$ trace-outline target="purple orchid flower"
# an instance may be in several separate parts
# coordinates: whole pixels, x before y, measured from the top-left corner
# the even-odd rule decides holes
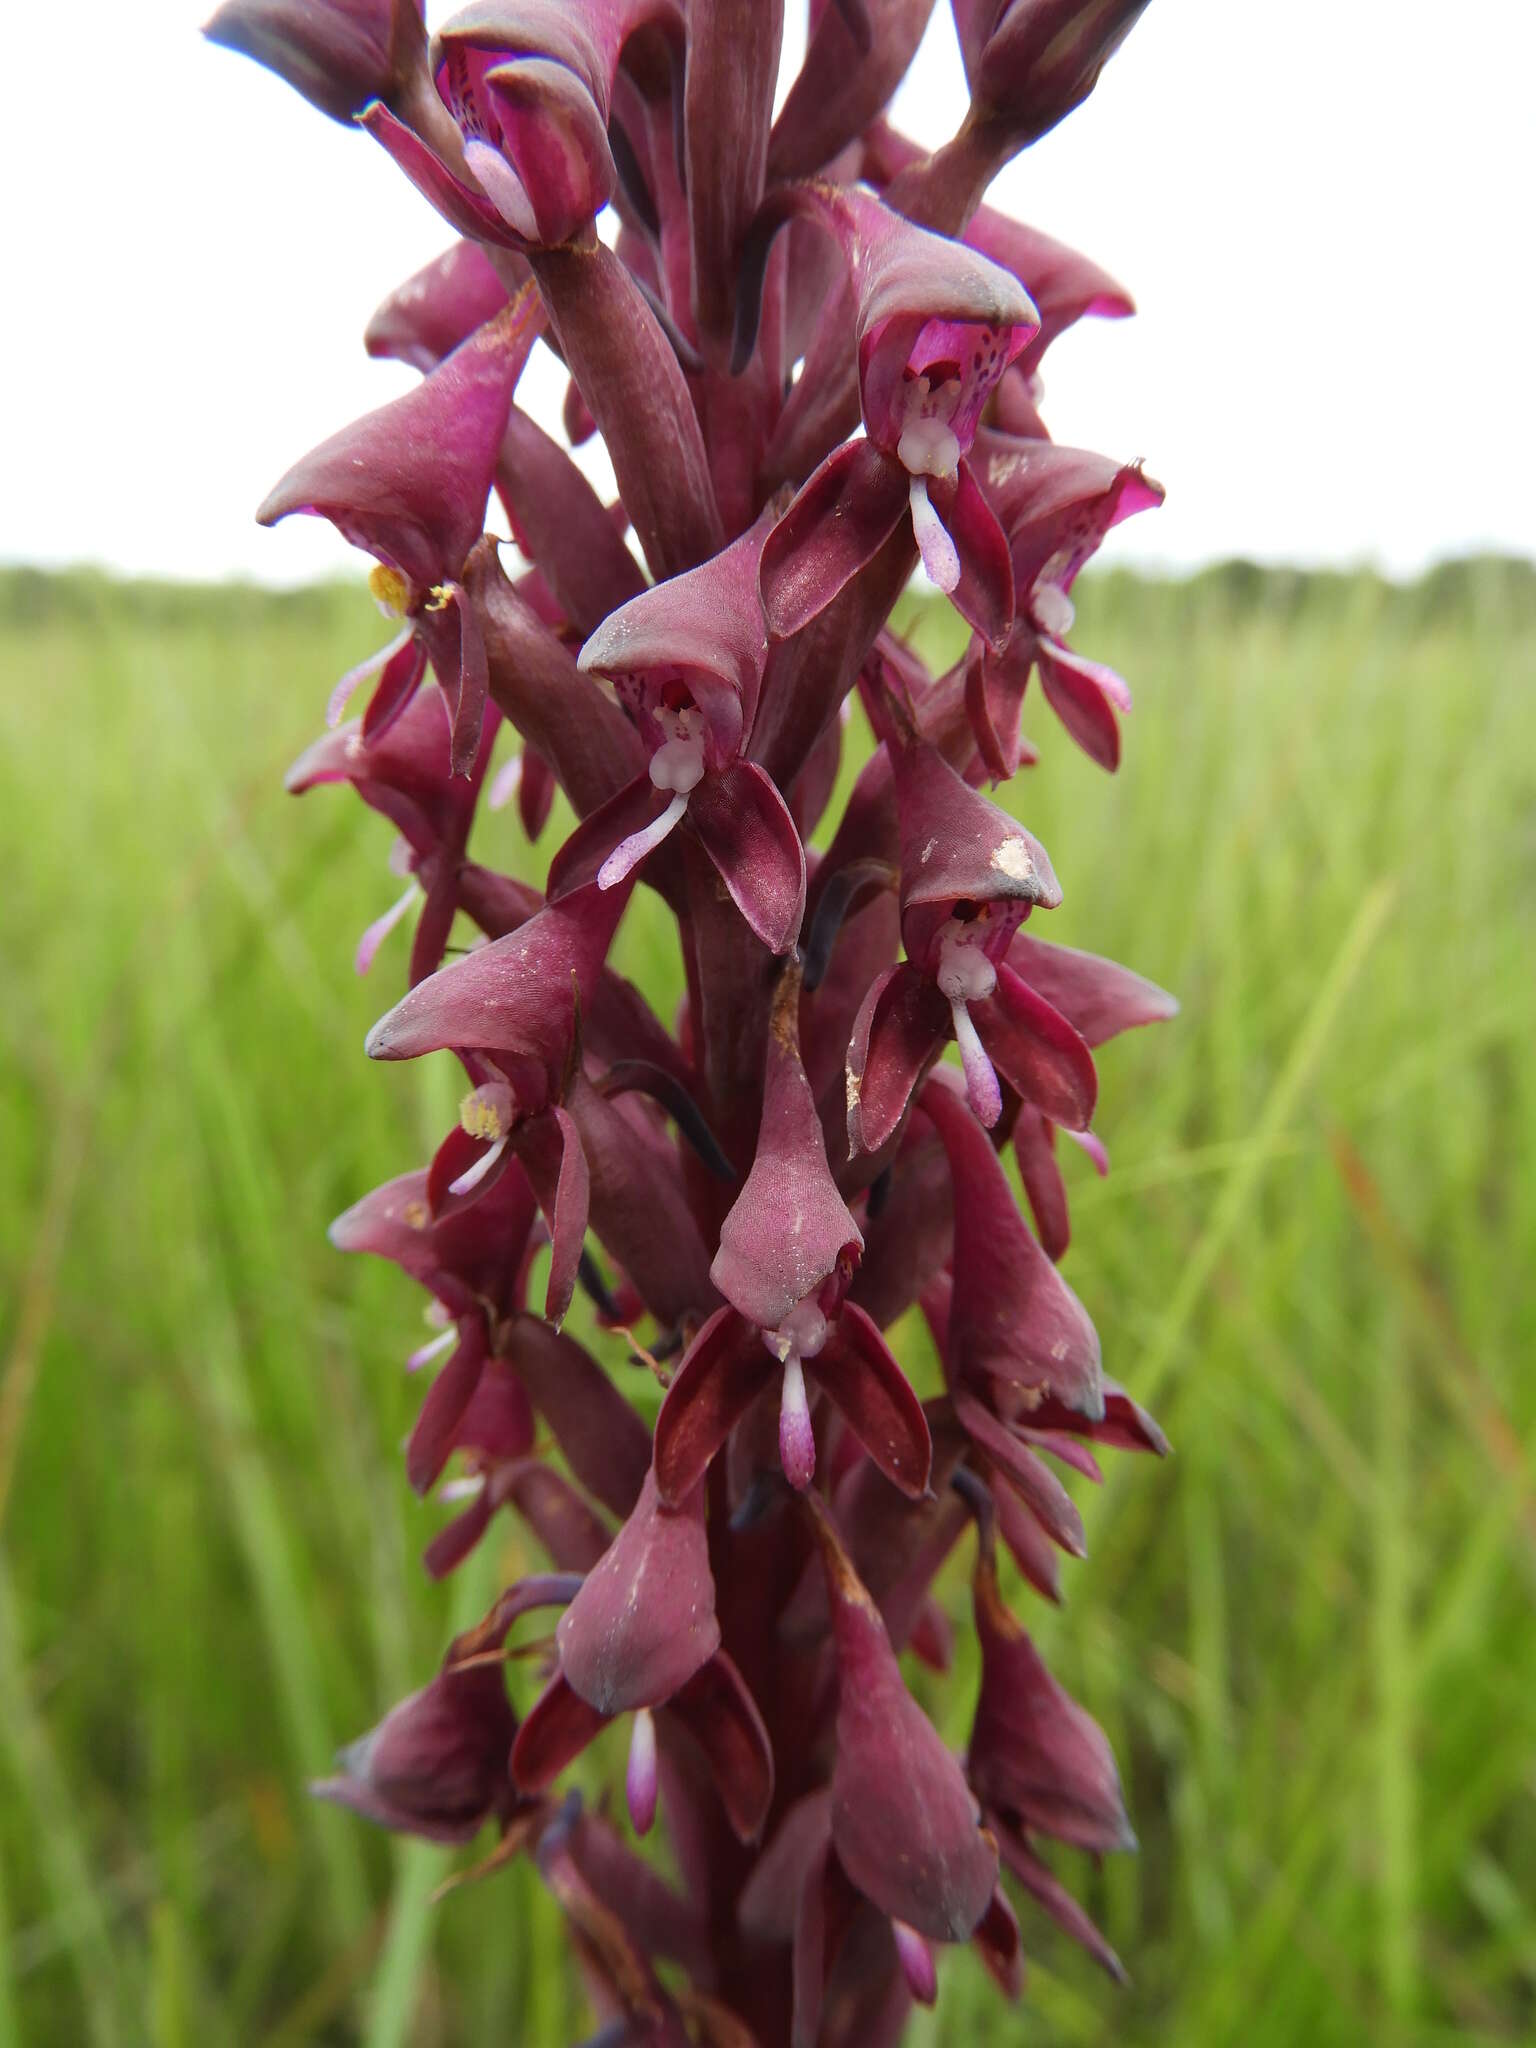
[[[516,1801],[506,1783],[505,1758],[515,1734],[515,1723],[499,1672],[483,1669],[460,1672],[448,1669],[421,1691],[400,1702],[375,1729],[341,1755],[342,1774],[313,1786],[316,1795],[350,1807],[378,1824],[451,1844],[472,1838],[489,1818],[507,1819]]]
[[[411,877],[406,890],[361,936],[354,963],[359,974],[368,972],[384,939],[419,903],[420,911],[411,953],[409,979],[413,986],[440,966],[460,899],[460,878],[479,791],[484,780],[500,717],[492,707],[483,720],[479,747],[466,775],[451,774],[451,713],[439,689],[418,690],[401,712],[370,739],[362,721],[350,721],[319,738],[290,768],[284,785],[295,795],[325,783],[349,782],[366,803],[390,820],[399,832],[397,870]]]
[[[899,750],[894,764],[901,847],[901,927],[908,960],[880,975],[869,989],[853,1029],[846,1066],[849,1152],[878,1152],[895,1132],[917,1081],[951,1032],[959,1046],[972,1110],[990,1128],[1002,1112],[999,1072],[1018,1093],[1078,1130],[1090,1122],[1097,1087],[1091,1057],[1071,1027],[1009,967],[1005,956],[1019,924],[1034,906],[1059,904],[1060,889],[1043,848],[1018,824],[966,785],[927,742],[915,741]]]
[[[681,40],[681,14],[672,0],[479,0],[442,27],[421,70],[429,89],[416,88],[403,106],[381,95],[356,116],[415,185],[462,235],[502,251],[522,252],[561,245],[586,230],[615,190],[616,172],[609,139],[610,109],[618,66],[631,37],[646,32],[676,46]]]
[[[669,1324],[715,1303],[699,1229],[688,1209],[677,1156],[647,1119],[629,1114],[611,1075],[597,1088],[583,1076],[578,1038],[581,1016],[623,1003],[619,985],[604,973],[602,960],[629,893],[629,882],[606,892],[581,875],[583,846],[594,836],[590,819],[563,848],[550,877],[557,896],[507,934],[421,982],[373,1028],[367,1048],[375,1058],[399,1059],[450,1048],[476,1057],[466,1062],[476,1083],[434,1165],[435,1199],[472,1197],[516,1159],[522,1163],[548,1219],[553,1244],[545,1314],[558,1325],[574,1293],[588,1223],[633,1278],[647,1306]],[[710,1140],[684,1083],[649,1064],[641,1077],[707,1150]]]
[[[410,703],[430,656],[453,706],[452,744],[455,772],[467,773],[479,746],[487,686],[485,646],[476,612],[460,579],[483,524],[494,467],[513,391],[542,321],[542,310],[531,286],[443,361],[418,389],[367,416],[302,458],[267,496],[256,516],[265,525],[299,511],[327,517],[347,540],[376,556],[369,586],[383,612],[406,622],[394,641],[342,679],[332,697],[328,721],[337,723],[353,690],[375,675],[379,678],[363,722],[364,737],[376,737]]]
[[[492,1641],[500,1641],[521,1614],[569,1599],[573,1582],[556,1577],[525,1579],[502,1595],[488,1622],[454,1640],[434,1681],[398,1704],[377,1727],[341,1753],[342,1774],[314,1785],[316,1795],[349,1807],[381,1825],[449,1844],[468,1841],[493,1817],[504,1829],[522,1803],[506,1780],[505,1757],[518,1729],[498,1670],[489,1667],[482,1654]]]
[[[638,810],[660,809],[621,839],[598,870],[599,889],[614,889],[687,818],[749,926],[773,952],[786,953],[798,936],[805,900],[805,858],[799,832],[783,798],[762,768],[745,756],[769,647],[758,594],[759,562],[772,517],[766,513],[738,542],[697,569],[643,592],[614,612],[581,651],[579,667],[608,681],[635,724],[649,752],[647,771],[613,800],[611,814],[616,827]]]
[[[865,1313],[845,1300],[849,1278],[864,1241],[830,1174],[821,1126],[799,1054],[796,1021],[802,978],[793,966],[782,973],[770,1021],[761,1130],[751,1171],[722,1226],[711,1278],[729,1305],[707,1322],[679,1369],[655,1427],[655,1467],[663,1498],[677,1500],[694,1487],[734,1427],[765,1392],[778,1390],[778,1451],[784,1477],[800,1492],[810,1487],[815,1472],[816,1448],[807,1380],[828,1397],[876,1465],[906,1494],[919,1498],[927,1488],[930,1458],[928,1432],[916,1397]]]
[[[773,1794],[773,1755],[766,1728],[742,1677],[720,1645],[703,1531],[702,1499],[673,1510],[661,1502],[649,1478],[635,1513],[587,1580],[559,1627],[560,1669],[528,1712],[509,1754],[512,1779],[525,1797],[543,1790],[620,1713],[633,1713],[626,1792],[637,1833],[647,1833],[656,1815],[659,1775],[659,1738],[681,1735],[701,1753],[733,1831],[748,1843],[760,1834]],[[637,1602],[642,1583],[649,1593],[643,1609]]]
[[[1029,294],[1039,313],[1039,329],[1005,374],[1004,381],[1033,378],[1050,343],[1082,317],[1123,318],[1134,313],[1134,301],[1124,287],[1096,263],[1061,242],[984,205],[973,213],[960,239],[1012,273]],[[906,170],[926,160],[922,148],[883,122],[872,125],[864,137],[863,173],[878,190],[890,185]]]
[[[1095,761],[1117,765],[1126,686],[1070,647],[1073,581],[1114,523],[1162,498],[1141,468],[1054,445],[1044,421],[1040,361],[1084,317],[1128,314],[1126,291],[1091,261],[980,203],[993,172],[1080,99],[1140,8],[1137,0],[952,0],[972,104],[955,137],[927,155],[888,126],[889,98],[924,35],[934,0],[811,0],[806,61],[775,115],[783,0],[477,0],[428,39],[417,0],[229,0],[208,29],[375,139],[458,237],[374,312],[365,347],[420,371],[421,384],[309,454],[260,513],[317,512],[373,558],[372,589],[402,630],[337,687],[325,732],[289,771],[292,790],[342,782],[393,826],[404,896],[363,935],[357,966],[393,966],[388,932],[417,912],[408,966],[366,1044],[383,1061],[446,1053],[461,1073],[459,1114],[427,1162],[363,1196],[331,1226],[336,1246],[387,1258],[426,1293],[428,1328],[399,1342],[420,1406],[403,1453],[408,1484],[437,1503],[423,1565],[440,1579],[504,1535],[544,1556],[317,1790],[375,1821],[454,1846],[495,1830],[475,1877],[526,1855],[563,1913],[604,2048],[892,2048],[962,1941],[1010,1999],[1025,1980],[1017,1900],[1036,1903],[1113,1974],[1120,1964],[1045,1859],[1050,1838],[1095,1854],[1130,1844],[1118,1777],[1100,1730],[1055,1682],[997,1589],[996,1545],[1048,1601],[1086,1545],[1074,1489],[1114,1450],[1166,1451],[1158,1426],[1105,1371],[1089,1311],[1057,1269],[1070,1237],[1060,1132],[1102,1168],[1094,1048],[1175,1008],[1150,981],[1024,928],[1063,894],[1043,847],[983,790],[1036,758],[1019,723],[1029,678]],[[918,560],[972,628],[965,654],[934,676],[891,623]],[[905,1654],[952,1688],[974,1625],[982,1679],[966,1756],[952,1756],[901,1675]],[[611,1823],[560,1781],[615,1720],[627,1731],[626,1797]],[[522,367],[541,338],[566,373],[563,437],[516,404]],[[574,814],[539,886],[489,865],[479,827],[529,841]],[[667,1016],[616,970],[615,937],[640,880],[649,893],[618,943],[659,946],[651,988],[676,975]],[[912,1311],[928,1326],[943,1388],[920,1402],[899,1360]],[[570,451],[598,436],[618,489],[608,503]],[[973,1612],[955,1613],[949,1569],[975,1540]],[[630,1844],[663,1826],[674,1883]],[[639,1366],[665,1389],[658,1413],[627,1395]],[[484,531],[493,493],[522,557]],[[515,1642],[516,1622],[554,1608],[553,1632]],[[1033,1232],[1002,1162],[1012,1143]]]
[[[588,1574],[557,1630],[561,1669],[530,1712],[511,1754],[512,1776],[526,1793],[540,1789],[616,1715],[633,1713],[626,1790],[637,1833],[647,1833],[655,1818],[658,1793],[658,1714],[664,1714],[663,1729],[681,1728],[698,1743],[716,1780],[731,1824],[745,1840],[758,1834],[772,1796],[773,1761],[766,1731],[742,1679],[722,1650],[708,1559],[701,1488],[674,1509],[662,1501],[649,1474],[634,1511],[603,1558]]]
[[[866,189],[813,185],[784,187],[763,210],[754,231],[754,258],[764,265],[772,233],[789,217],[813,222],[831,235],[843,259],[852,291],[860,403],[867,441],[848,443],[830,455],[789,508],[763,548],[763,591],[770,626],[777,637],[789,637],[822,610],[885,543],[906,510],[929,576],[993,644],[1003,645],[1012,626],[1013,593],[1001,535],[965,461],[989,397],[1005,370],[1039,329],[1039,313],[1015,278],[977,254],[910,224]],[[749,300],[740,343],[750,342],[753,324]]]
[[[975,1578],[975,1614],[982,1655],[982,1680],[968,1753],[968,1778],[984,1804],[1025,1827],[1097,1853],[1135,1848],[1113,1757],[1102,1731],[1050,1676],[1028,1636],[1002,1601],[992,1560],[980,1557]]]
[[[643,27],[680,36],[680,10],[667,0],[479,0],[449,21],[434,39],[432,58],[437,85],[465,137],[465,159],[473,176],[511,229],[529,243],[553,246],[568,240],[595,217],[614,191],[615,173],[607,135],[614,79],[626,41]]]
[[[949,1158],[955,1203],[954,1288],[949,1313],[945,1363],[956,1381],[1005,1382],[1027,1410],[1049,1397],[1093,1420],[1105,1412],[1099,1339],[1084,1309],[1020,1219],[998,1159],[984,1133],[950,1088],[937,1076],[924,1088],[921,1107],[935,1126]]]
[[[883,1624],[850,1562],[830,1518],[817,1502],[812,1519],[822,1551],[831,1611],[838,1674],[835,1760],[830,1790],[832,1842],[843,1870],[861,1893],[903,1925],[929,1940],[952,1941],[969,1938],[986,1912],[997,1879],[996,1847],[979,1827],[979,1815],[957,1764],[908,1693]]]
[[[1016,769],[1018,715],[1032,666],[1038,668],[1043,692],[1070,734],[1097,763],[1113,772],[1121,759],[1117,714],[1130,710],[1130,691],[1115,672],[1074,652],[1065,641],[1075,619],[1069,593],[1080,570],[1116,523],[1163,501],[1163,487],[1145,476],[1139,464],[1116,465],[1099,456],[983,429],[976,447],[976,467],[984,490],[1007,536],[1019,611],[1018,628],[1000,654],[974,641],[967,667],[966,706],[987,770],[1002,780]]]

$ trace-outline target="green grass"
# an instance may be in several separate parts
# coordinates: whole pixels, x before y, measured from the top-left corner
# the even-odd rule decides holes
[[[1233,568],[1164,587],[1113,574],[1084,587],[1078,645],[1123,669],[1138,694],[1122,774],[1110,781],[1073,754],[1032,699],[1044,764],[1016,789],[1068,892],[1049,932],[1122,957],[1180,993],[1183,1019],[1106,1051],[1100,1124],[1115,1161],[1107,1184],[1076,1171],[1070,1277],[1099,1322],[1111,1371],[1154,1401],[1177,1452],[1165,1465],[1121,1459],[1088,1509],[1091,1551],[1060,1614],[1031,1613],[1048,1655],[1117,1741],[1142,1854],[1071,1869],[1136,1977],[1118,1993],[1026,1909],[1031,1986],[1011,2015],[958,1955],[912,2041],[1429,2048],[1536,2036],[1536,1376],[1530,1261],[1536,1241],[1536,599],[1530,574],[1480,563],[1396,592],[1368,578],[1294,578]],[[395,940],[368,984],[349,973],[355,933],[392,898],[387,828],[338,791],[284,799],[279,776],[376,623],[358,593],[193,593],[15,573],[0,579],[0,1189],[0,2044],[563,2043],[588,2023],[565,1971],[558,1915],[522,1869],[431,1905],[444,1853],[394,1843],[304,1796],[304,1780],[430,1666],[448,1634],[520,1560],[514,1537],[450,1590],[424,1584],[415,1557],[439,1517],[405,1489],[396,1451],[416,1399],[398,1364],[419,1337],[419,1299],[397,1274],[329,1251],[323,1225],[366,1186],[423,1156],[453,1101],[448,1071],[370,1068],[360,1043],[404,965]],[[620,936],[620,963],[671,992],[642,899]],[[965,1656],[934,1698],[961,1739],[975,1677]],[[513,860],[514,826],[494,818],[483,851]]]

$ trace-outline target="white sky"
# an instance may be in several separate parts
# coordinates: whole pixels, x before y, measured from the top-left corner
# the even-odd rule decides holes
[[[1536,552],[1533,404],[1536,0],[1154,0],[1087,105],[1003,175],[992,200],[1095,256],[1136,293],[1141,311],[1131,323],[1083,322],[1046,358],[1047,416],[1058,439],[1146,460],[1169,489],[1168,505],[1116,534],[1109,558],[1189,565],[1230,553],[1307,562],[1373,562],[1397,573],[1478,545]],[[355,565],[358,558],[320,522],[300,518],[267,535],[250,518],[266,488],[308,446],[414,380],[361,354],[362,325],[384,293],[452,238],[372,142],[326,121],[259,67],[203,43],[187,0],[73,0],[57,22],[33,16],[48,62],[18,72],[0,138],[10,310],[0,328],[0,561],[95,561],[130,572],[290,581]],[[964,95],[946,0],[896,108],[897,123],[931,144],[956,126]],[[549,424],[562,376],[540,349],[519,396]]]

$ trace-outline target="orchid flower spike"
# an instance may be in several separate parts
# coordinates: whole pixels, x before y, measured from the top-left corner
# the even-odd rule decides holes
[[[416,1413],[402,1452],[432,1579],[484,1559],[543,1553],[314,1791],[369,1821],[465,1851],[467,1877],[523,1859],[559,1907],[605,2047],[894,2048],[912,2004],[943,2004],[947,1951],[966,1942],[1006,1999],[1024,1994],[1024,1914],[1039,1908],[1113,1975],[1121,1965],[1047,1859],[1049,1840],[1098,1856],[1133,1840],[1105,1734],[1056,1681],[998,1585],[997,1544],[1048,1601],[1086,1540],[1074,1493],[1112,1453],[1165,1450],[1065,1273],[1074,1178],[1109,1166],[1094,1054],[1176,1005],[1141,975],[1039,936],[1064,893],[1019,787],[1030,684],[1099,765],[1117,767],[1129,686],[1073,644],[1075,578],[1120,521],[1162,499],[1141,465],[1053,443],[1040,364],[1084,318],[1128,315],[1130,296],[1090,259],[980,203],[995,169],[1084,97],[1142,0],[952,0],[971,104],[955,136],[929,152],[897,135],[886,113],[931,18],[933,0],[812,0],[805,62],[781,98],[782,0],[473,0],[427,30],[421,0],[223,0],[207,30],[375,141],[453,238],[370,317],[364,345],[420,380],[301,458],[257,516],[319,515],[362,552],[382,643],[341,676],[287,787],[344,786],[387,823],[397,898],[362,934],[352,965],[391,981],[363,1051],[454,1070],[436,1148],[351,1204],[330,1228],[336,1249],[382,1257],[428,1302],[428,1329],[405,1362]],[[918,564],[971,630],[953,667],[931,675],[897,608]],[[979,1666],[981,1687],[964,1757],[942,1740],[927,1700]],[[564,432],[518,403],[538,343],[558,358]],[[903,1675],[907,1652],[929,1668],[920,1700]]]

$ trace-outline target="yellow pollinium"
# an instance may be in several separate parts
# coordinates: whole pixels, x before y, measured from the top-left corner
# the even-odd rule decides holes
[[[476,1089],[464,1097],[460,1107],[461,1128],[472,1138],[487,1142],[499,1141],[506,1133],[506,1125],[500,1104],[485,1090]]]
[[[383,609],[397,616],[403,616],[408,608],[410,597],[410,584],[401,572],[389,565],[378,563],[370,570],[367,581],[371,594]]]

